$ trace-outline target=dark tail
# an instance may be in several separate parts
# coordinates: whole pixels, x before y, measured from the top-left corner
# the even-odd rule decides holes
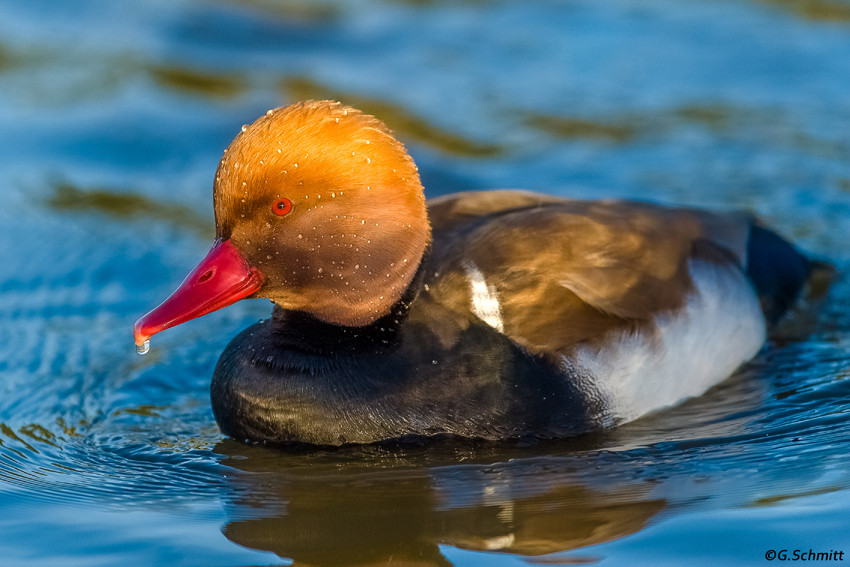
[[[746,270],[758,294],[765,317],[769,324],[775,324],[794,304],[807,284],[811,286],[812,295],[817,296],[823,295],[828,287],[834,273],[834,268],[826,263],[809,260],[791,244],[773,232],[757,225],[752,225],[750,232],[748,246],[748,262]]]

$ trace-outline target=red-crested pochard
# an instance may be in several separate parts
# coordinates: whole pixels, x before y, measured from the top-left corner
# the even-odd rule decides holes
[[[568,436],[621,423],[705,392],[756,354],[765,342],[767,326],[778,320],[796,298],[814,266],[788,243],[742,214],[720,214],[624,201],[581,201],[519,191],[466,192],[426,201],[414,161],[380,120],[333,101],[311,101],[271,110],[237,135],[219,163],[213,193],[217,234],[211,250],[169,298],[134,324],[135,342],[142,350],[154,334],[247,297],[267,297],[275,304],[271,318],[248,327],[231,342],[218,361],[211,383],[212,408],[223,433],[240,440],[330,445],[446,435],[492,440]]]

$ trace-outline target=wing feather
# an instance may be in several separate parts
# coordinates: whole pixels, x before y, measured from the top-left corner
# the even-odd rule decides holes
[[[514,191],[497,191],[480,193],[463,193],[437,199],[429,204],[435,240],[426,278],[434,298],[452,309],[470,310],[468,268],[473,265],[500,302],[504,333],[532,350],[562,353],[577,345],[598,342],[607,332],[651,325],[658,314],[682,308],[694,286],[687,268],[690,259],[697,257],[716,263],[743,265],[751,218],[743,214],[716,214],[629,201],[578,201]]]

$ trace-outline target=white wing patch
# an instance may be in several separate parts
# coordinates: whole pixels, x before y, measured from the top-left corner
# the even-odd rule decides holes
[[[504,331],[500,302],[494,285],[488,285],[482,273],[475,264],[466,260],[463,264],[470,286],[470,297],[472,312],[483,321],[500,332]]]
[[[607,410],[602,418],[605,425],[613,425],[634,419],[653,411],[674,405],[688,398],[700,395],[729,376],[742,364],[757,354],[766,340],[765,321],[757,298],[751,286],[739,269],[694,260],[688,265],[695,287],[683,309],[675,313],[660,314],[656,319],[657,333],[651,330],[639,335],[624,333],[598,351],[587,347],[579,351],[574,360],[565,360],[565,366],[574,368],[591,379],[588,385],[603,400]]]

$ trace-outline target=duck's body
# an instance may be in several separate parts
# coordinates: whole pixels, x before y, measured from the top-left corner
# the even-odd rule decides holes
[[[444,434],[490,439],[569,436],[620,423],[704,392],[757,353],[766,338],[766,327],[787,309],[809,276],[810,264],[787,243],[740,214],[724,215],[631,202],[576,201],[516,191],[453,194],[424,204],[413,164],[378,121],[332,103],[310,103],[276,111],[239,136],[220,165],[216,189],[218,243],[170,300],[136,324],[137,344],[160,330],[249,295],[271,297],[276,304],[272,318],[246,329],[230,343],[216,366],[211,389],[214,413],[224,433],[238,439],[335,445]],[[356,169],[365,164],[328,165],[330,147],[345,158],[364,148],[368,177]],[[341,122],[354,121],[354,130],[336,144],[331,133]],[[305,147],[281,145],[280,136],[296,134],[308,138]],[[283,208],[289,224],[272,227]]]

